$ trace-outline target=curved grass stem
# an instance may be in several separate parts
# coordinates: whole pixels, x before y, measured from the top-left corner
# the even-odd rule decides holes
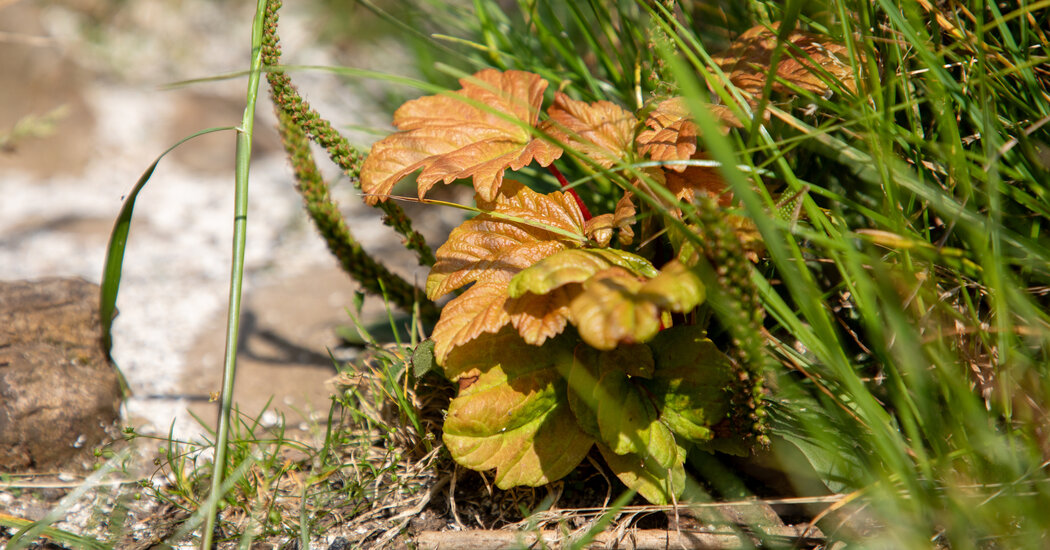
[[[246,97],[246,105],[237,137],[236,148],[234,226],[230,290],[227,318],[227,331],[220,411],[210,493],[205,505],[205,527],[201,535],[201,550],[211,549],[219,499],[223,496],[222,483],[227,464],[227,449],[234,385],[246,238],[248,197],[248,182],[255,110],[262,64],[262,48],[263,26],[267,0],[258,0],[252,27],[252,55]]]

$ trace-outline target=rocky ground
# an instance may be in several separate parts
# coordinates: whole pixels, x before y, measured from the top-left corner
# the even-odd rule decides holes
[[[244,108],[244,78],[172,87],[171,83],[245,70],[249,57],[249,32],[254,3],[195,0],[152,0],[143,3],[100,0],[29,1],[0,0],[0,281],[33,281],[53,277],[71,277],[99,283],[108,239],[122,201],[140,175],[159,154],[185,136],[208,127],[238,125]],[[129,240],[115,326],[113,356],[130,385],[131,396],[124,404],[120,422],[142,434],[186,440],[199,438],[214,421],[218,407],[208,398],[220,389],[232,230],[234,134],[225,132],[204,136],[179,147],[162,161],[137,203]],[[272,423],[281,417],[304,434],[327,413],[335,370],[327,351],[339,343],[334,328],[351,323],[345,311],[357,288],[339,269],[304,214],[278,140],[268,102],[260,100],[252,164],[242,333],[235,400],[240,411]],[[352,55],[355,66],[395,71],[409,63],[390,44],[364,41],[346,52],[315,38],[323,16],[307,3],[291,3],[282,12],[282,36],[288,63],[323,65],[345,64]],[[349,83],[327,74],[305,73],[296,78],[310,101],[340,127],[363,126],[387,130],[388,115],[372,101],[375,84]],[[358,198],[348,182],[326,166],[354,235],[406,277],[421,279],[426,276],[399,245],[399,241]],[[37,519],[76,483],[55,471],[53,476],[0,482],[0,513]],[[427,211],[420,227],[437,240],[459,213]],[[66,526],[89,523],[105,510],[94,503],[66,509]],[[366,320],[383,318],[383,303],[369,298],[364,307]],[[375,135],[349,131],[351,139],[366,146]]]
[[[204,128],[239,124],[244,102],[244,79],[164,88],[174,82],[244,70],[252,5],[237,2],[165,1],[121,3],[91,0],[40,3],[0,0],[0,137],[34,117],[51,119],[39,132],[7,144],[0,153],[0,280],[29,280],[63,275],[99,282],[107,240],[124,196],[156,156],[181,138]],[[138,200],[129,241],[115,327],[114,357],[134,391],[125,408],[129,423],[148,429],[184,437],[201,431],[187,407],[209,419],[208,396],[220,387],[232,228],[234,134],[225,132],[201,137],[167,155]],[[340,271],[304,215],[278,142],[268,102],[260,101],[251,178],[243,341],[237,397],[245,412],[254,413],[272,395],[277,411],[297,417],[328,405],[325,382],[335,374],[325,350],[337,343],[332,327],[350,322],[344,311],[356,288]],[[385,127],[387,117],[367,102],[367,91],[325,75],[305,74],[299,79],[310,101],[340,124]],[[424,277],[371,210],[363,207],[346,181],[337,181],[336,192],[356,236],[412,277]],[[310,41],[317,15],[301,4],[288,6],[281,20],[288,62],[328,65],[340,62],[324,45]],[[379,315],[383,306],[374,300],[367,311]],[[352,138],[365,145],[372,138],[359,133]],[[384,51],[384,70],[396,57]],[[430,223],[431,234],[440,234],[440,223]],[[433,221],[445,215],[434,211],[426,216]]]

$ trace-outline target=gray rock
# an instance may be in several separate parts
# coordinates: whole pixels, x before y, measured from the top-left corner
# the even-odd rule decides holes
[[[118,417],[121,393],[117,371],[107,360],[100,344],[100,324],[97,310],[99,286],[80,279],[53,279],[34,281],[0,282],[0,471],[50,470],[75,468],[89,462],[92,450],[109,439]]]

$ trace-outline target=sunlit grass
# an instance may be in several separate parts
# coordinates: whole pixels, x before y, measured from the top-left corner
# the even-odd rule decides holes
[[[853,95],[829,80],[830,95],[762,98],[756,113],[741,112],[747,130],[723,136],[705,110],[711,100],[747,107],[710,59],[725,44],[714,23],[691,21],[692,12],[632,3],[524,4],[504,15],[494,3],[481,3],[474,46],[462,54],[476,63],[537,72],[583,99],[612,99],[630,108],[658,93],[684,94],[694,109],[708,155],[723,166],[723,173],[763,236],[769,254],[751,272],[769,317],[764,329],[768,347],[779,362],[769,400],[774,434],[799,446],[834,491],[853,491],[883,526],[874,537],[892,545],[974,547],[996,540],[1012,546],[1039,547],[1050,526],[1039,511],[1047,506],[1047,399],[1050,337],[1046,300],[1050,258],[1046,237],[1048,164],[1046,157],[1050,103],[1045,27],[1050,11],[1041,3],[1003,13],[997,6],[838,2],[809,6],[752,1],[748,16],[710,9],[729,23],[729,36],[755,24],[781,22],[818,31],[847,46],[860,89]],[[766,184],[774,179],[805,192],[804,217],[795,223],[781,223],[769,217]],[[609,187],[590,179],[576,189],[596,203],[608,202]],[[666,40],[647,50],[644,45],[655,28]],[[655,66],[664,83],[645,79]]]
[[[412,20],[426,20],[426,32],[400,25],[418,48],[425,79],[443,87],[483,66],[532,71],[579,100],[607,99],[635,111],[655,97],[683,95],[702,130],[701,146],[740,200],[734,213],[748,216],[763,239],[766,253],[747,270],[747,291],[756,293],[767,318],[760,328],[733,323],[733,294],[712,301],[710,332],[726,347],[744,331],[762,346],[753,356],[769,362],[767,403],[772,449],[805,457],[801,466],[781,456],[784,475],[820,478],[805,487],[832,493],[875,526],[871,533],[851,530],[848,514],[821,515],[823,531],[833,538],[895,548],[1045,547],[1050,525],[1047,462],[1050,458],[1050,372],[1050,239],[1050,73],[1047,35],[1050,3],[1037,2],[1006,10],[994,4],[832,0],[814,3],[759,1],[678,7],[672,2],[502,2],[478,0],[470,6],[423,2],[412,8]],[[183,510],[189,517],[176,537],[189,538],[214,517],[232,542],[279,536],[307,543],[339,518],[365,518],[388,503],[417,497],[433,480],[431,469],[442,453],[426,400],[415,394],[408,360],[421,335],[392,322],[393,345],[368,339],[371,351],[338,379],[338,393],[318,441],[304,444],[227,409],[228,445],[215,433],[204,444],[163,440],[150,495]],[[738,34],[756,24],[805,28],[846,46],[856,93],[824,74],[830,94],[771,94],[748,101],[711,59]],[[737,474],[706,453],[688,462],[697,478],[689,499],[754,496]],[[629,182],[568,155],[566,173],[585,202],[607,210]],[[51,528],[0,517],[8,526],[83,547],[108,546]],[[707,109],[712,102],[730,106],[743,126],[724,135]],[[783,196],[801,199],[800,215],[781,220],[770,211]],[[702,210],[687,208],[678,228],[711,221]],[[546,172],[523,172],[537,187],[557,185]],[[210,471],[214,440],[220,442],[218,477]],[[389,9],[367,3],[368,8],[397,24]],[[397,536],[400,522],[380,539]],[[668,215],[654,202],[652,216]]]

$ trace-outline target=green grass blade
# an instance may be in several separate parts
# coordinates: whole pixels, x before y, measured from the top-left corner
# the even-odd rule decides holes
[[[255,111],[262,71],[262,36],[267,0],[258,0],[252,27],[252,54],[243,120],[238,132],[236,146],[235,199],[233,247],[225,355],[219,421],[212,474],[211,490],[204,509],[206,518],[200,546],[201,550],[210,550],[217,516],[218,503],[223,494],[223,475],[227,467],[227,451],[235,375],[237,345],[239,334],[241,291],[243,276],[248,208],[248,182]]]
[[[116,315],[116,302],[120,286],[124,256],[134,208],[139,193],[150,179],[161,160],[169,153],[184,143],[199,136],[220,131],[234,130],[234,127],[218,127],[202,130],[184,138],[161,153],[140,177],[125,200],[111,233],[105,260],[101,283],[99,310],[101,323],[103,350],[112,362],[112,325]],[[125,380],[121,375],[122,389],[127,396],[129,389]]]

